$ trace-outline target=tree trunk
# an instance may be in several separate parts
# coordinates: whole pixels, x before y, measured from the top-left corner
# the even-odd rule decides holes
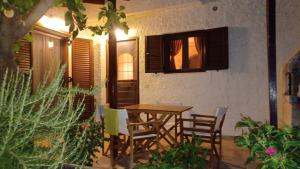
[[[14,53],[13,49],[14,45],[15,42],[12,42],[11,40],[4,37],[0,39],[0,76],[3,75],[7,68],[8,69],[12,71],[16,70],[16,65],[14,57]]]

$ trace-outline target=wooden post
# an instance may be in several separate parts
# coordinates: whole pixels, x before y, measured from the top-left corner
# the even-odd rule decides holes
[[[109,91],[108,89],[109,95],[109,103],[111,108],[117,108],[117,55],[116,40],[115,31],[114,29],[109,32],[109,70],[108,75],[109,73],[108,80],[108,85]],[[110,0],[113,4],[115,8],[116,6],[116,0]]]
[[[269,98],[270,118],[270,123],[275,126],[278,127],[277,113],[277,80],[276,75],[277,77],[276,60],[276,0],[267,0],[266,3],[267,26],[267,38],[268,58],[268,67],[269,87]]]
[[[108,45],[109,58],[109,62],[108,82],[109,102],[110,108],[117,108],[117,61],[117,55],[116,40],[115,31],[113,28],[109,33],[109,38],[108,42],[109,46]],[[110,138],[111,146],[111,156],[112,168],[115,168],[115,159],[117,158],[118,154],[118,149],[116,148],[118,143],[118,139],[117,136],[112,136],[111,134]],[[115,9],[116,7],[116,0],[108,0],[111,1],[113,4]]]

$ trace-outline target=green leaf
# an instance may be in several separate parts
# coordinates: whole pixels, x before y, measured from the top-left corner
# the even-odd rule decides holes
[[[74,25],[74,23],[72,13],[71,11],[67,11],[65,14],[65,24],[66,26],[70,25]]]
[[[78,11],[75,0],[67,0],[67,6],[69,10],[78,12]]]
[[[124,6],[120,6],[119,9],[120,11],[125,10],[125,7]]]
[[[77,29],[73,31],[72,39],[74,39],[78,36],[79,30]]]

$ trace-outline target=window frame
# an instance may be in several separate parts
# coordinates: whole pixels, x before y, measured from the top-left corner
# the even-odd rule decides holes
[[[205,54],[206,52],[205,47],[206,43],[205,30],[199,30],[197,31],[183,32],[164,35],[163,39],[164,43],[164,48],[163,46],[164,51],[163,64],[164,73],[177,73],[196,72],[204,72],[206,71],[205,66]],[[202,67],[200,68],[188,68],[189,62],[188,40],[191,37],[199,37],[199,36],[203,38],[203,42],[202,59]],[[171,69],[170,66],[170,44],[171,40],[180,40],[178,39],[182,40],[182,68],[180,69]]]

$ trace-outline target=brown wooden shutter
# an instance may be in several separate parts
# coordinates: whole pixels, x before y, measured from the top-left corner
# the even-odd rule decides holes
[[[145,67],[145,72],[148,73],[152,73],[163,72],[163,36],[161,35],[155,35],[153,36],[147,36],[146,39],[146,44]]]
[[[75,39],[72,44],[72,82],[73,86],[77,86],[84,89],[89,89],[94,86],[93,60],[93,48],[92,44],[93,44],[91,40],[79,39]],[[94,111],[94,97],[92,96],[86,96],[84,101],[85,105],[85,112],[82,116],[82,119],[86,119],[92,116]],[[75,97],[75,101],[77,101],[82,100],[83,96],[79,95]]]
[[[228,28],[226,27],[221,27],[223,28],[218,28],[206,30],[205,33],[206,37],[205,54],[205,60],[204,58],[205,65],[205,69],[207,70],[211,70],[228,69],[228,42]]]
[[[21,40],[20,41],[20,48],[19,52],[15,55],[15,57],[17,64],[20,69],[20,70],[25,71],[29,71],[31,69],[32,63],[32,49],[31,42],[28,41],[24,39],[23,39]]]

